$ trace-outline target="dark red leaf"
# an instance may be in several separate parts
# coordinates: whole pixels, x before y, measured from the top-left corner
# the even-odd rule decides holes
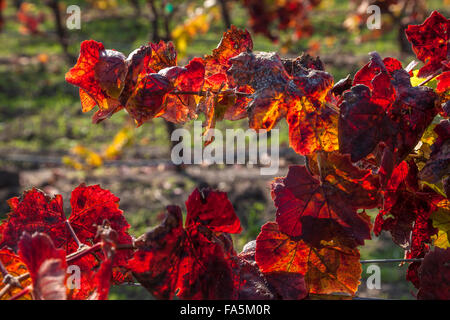
[[[410,42],[415,53],[418,59],[426,64],[419,70],[418,77],[425,77],[429,76],[439,69],[444,68],[443,61],[448,61],[450,57],[450,46],[449,42],[450,36],[450,20],[446,18],[437,11],[433,11],[429,17],[420,25],[409,25],[405,31],[407,37]]]
[[[343,241],[345,240],[353,245],[363,244],[365,239],[370,239],[370,225],[366,218],[356,212],[356,208],[352,207],[352,197],[341,190],[332,183],[325,181],[321,182],[311,175],[304,166],[290,166],[286,178],[276,178],[272,184],[272,194],[277,210],[277,220],[281,231],[293,237],[300,237],[309,243],[317,245],[322,240],[329,240],[337,236]]]
[[[182,216],[180,208],[175,206],[168,206],[165,220],[158,226],[151,231],[140,237],[136,242],[138,249],[129,263],[129,267],[133,272],[138,281],[157,298],[169,299],[176,295],[183,299],[232,299],[237,298],[239,277],[231,238],[228,234],[216,232],[230,231],[237,233],[240,229],[240,224],[231,205],[223,193],[211,191],[202,195],[199,191],[195,190],[186,203],[188,214],[187,212],[186,229],[182,225]]]
[[[199,189],[195,189],[186,202],[187,213],[186,222],[186,227],[199,223],[204,225],[215,232],[240,233],[242,229],[238,218],[231,203],[228,199],[226,193],[223,192],[206,189],[199,191]]]

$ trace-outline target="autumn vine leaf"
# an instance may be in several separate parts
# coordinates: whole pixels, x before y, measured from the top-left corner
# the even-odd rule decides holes
[[[159,72],[162,75],[167,77],[173,87],[180,91],[187,92],[199,92],[204,85],[205,69],[202,58],[195,58],[184,67],[180,67],[176,66],[163,69]],[[197,106],[200,101],[199,97],[193,94],[191,95],[169,95],[166,99],[164,108],[165,110],[162,117],[168,121],[175,123],[183,123],[197,117]]]
[[[431,123],[439,110],[434,106],[437,97],[433,90],[427,87],[411,87],[410,76],[394,59],[382,59],[377,53],[372,53],[371,62],[360,70],[354,80],[354,85],[350,91],[344,92],[342,101],[340,105],[339,132],[339,149],[341,153],[350,153],[354,162],[362,159],[374,151],[376,147],[381,147],[381,155],[378,163],[380,176],[382,184],[386,184],[394,168],[412,151],[419,141],[422,134]],[[368,130],[372,125],[376,126],[380,130]]]
[[[407,38],[411,43],[414,51],[418,59],[426,64],[420,69],[418,76],[422,77],[426,77],[431,75],[441,68],[445,71],[450,69],[442,62],[444,62],[448,64],[450,60],[450,20],[445,18],[443,15],[434,10],[422,25],[410,25],[405,31]]]
[[[450,300],[450,268],[449,264],[450,258],[450,249],[435,248],[435,249],[426,255],[419,269],[419,279],[420,287],[417,295],[418,299],[429,300]]]
[[[244,52],[231,59],[232,66],[228,71],[234,82],[239,86],[244,86],[248,85],[256,91],[252,95],[252,99],[248,106],[249,122],[249,126],[255,130],[262,129],[271,130],[280,119],[286,115],[287,110],[288,88],[290,77],[285,69],[279,56],[275,53],[250,53]]]
[[[235,254],[232,248],[231,238],[223,232],[240,232],[240,223],[232,207],[224,193],[210,190],[195,190],[186,203],[187,215],[184,229],[181,209],[176,206],[168,206],[165,220],[156,228],[137,239],[136,244],[138,248],[133,257],[129,262],[129,266],[138,280],[153,294],[158,298],[171,299],[175,294],[184,299],[229,299],[236,295],[234,287],[235,275],[232,271],[233,261],[230,257]],[[217,206],[221,206],[221,211],[213,210]]]
[[[327,294],[340,293],[354,295],[359,285],[359,280],[362,270],[359,260],[359,253],[357,249],[353,249],[340,245],[339,242],[324,242],[320,247],[314,247],[307,244],[303,241],[290,237],[286,234],[282,233],[276,223],[270,222],[264,225],[256,241],[256,261],[263,273],[280,271],[292,273],[299,273],[304,275],[307,287],[310,294]]]
[[[359,214],[349,199],[352,199],[351,194],[341,190],[334,181],[320,180],[310,174],[305,166],[290,166],[287,176],[283,178],[276,178],[272,184],[272,195],[277,211],[277,216],[276,220],[280,227],[280,231],[292,237],[299,237],[308,243],[316,245],[323,240],[328,241],[336,237],[354,246],[363,244],[365,239],[370,239],[370,224],[367,217],[363,214]]]
[[[28,287],[32,283],[31,279],[28,275],[28,268],[22,260],[16,253],[9,249],[5,248],[0,250],[0,262],[8,273],[11,280],[6,280],[5,277],[6,275],[1,272],[0,275],[0,300],[7,300],[21,292],[22,289]],[[11,277],[15,278],[22,277],[22,279],[18,280],[20,287],[13,285]],[[20,298],[29,300],[32,299],[31,294],[30,293]]]
[[[66,300],[66,295],[65,279],[66,277],[66,253],[64,249],[56,249],[50,237],[43,233],[36,233],[31,235],[25,232],[22,236],[19,243],[19,255],[27,266],[33,283],[33,295],[35,300]]]
[[[100,106],[97,114],[97,118],[102,119],[114,113],[120,106],[118,98],[123,88],[125,77],[127,73],[127,65],[123,54],[113,50],[106,50],[102,43],[92,40],[82,41],[80,50],[80,54],[76,65],[66,74],[66,81],[80,88],[80,99],[82,103],[82,110],[85,112],[89,111],[96,105]]]
[[[245,245],[242,251],[237,257],[239,269],[239,299],[248,300],[270,300],[274,299],[299,300],[306,298],[308,295],[308,289],[306,284],[304,275],[300,273],[281,271],[268,272],[262,273],[255,260],[256,250],[256,241],[254,240]]]

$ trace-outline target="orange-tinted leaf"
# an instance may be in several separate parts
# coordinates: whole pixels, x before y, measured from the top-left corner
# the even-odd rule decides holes
[[[172,42],[168,42],[160,41],[158,44],[150,43],[152,50],[152,54],[151,59],[149,62],[149,67],[156,72],[158,72],[163,69],[169,67],[177,65],[177,53],[174,46]]]
[[[314,247],[310,246],[301,240],[297,240],[288,236],[280,231],[276,223],[269,222],[263,226],[256,242],[256,261],[263,273],[272,272],[278,272],[299,273],[304,275],[307,287],[309,288],[309,293],[318,294],[344,293],[354,295],[359,285],[359,278],[362,270],[359,260],[359,253],[357,249],[350,249],[333,242],[325,243],[320,247]]]
[[[151,73],[139,80],[125,107],[127,111],[136,122],[138,126],[151,119],[161,115],[164,108],[164,102],[166,98],[166,94],[173,88],[167,78],[159,74]]]
[[[323,105],[316,99],[304,96],[290,103],[286,119],[289,126],[289,141],[292,148],[298,153],[302,155],[307,155],[317,151],[325,151],[330,152],[338,149],[338,117],[336,113]]]
[[[263,300],[268,299],[300,300],[305,298],[308,294],[308,289],[306,284],[304,275],[299,273],[280,271],[268,272],[263,274],[260,270],[255,260],[256,248],[256,241],[254,240],[245,245],[242,252],[238,255],[239,273],[240,277],[239,288],[239,299]]]
[[[253,43],[250,35],[248,31],[239,29],[232,25],[231,28],[224,33],[222,38],[216,49],[213,50],[212,55],[204,56],[206,76],[209,77],[216,74],[226,74],[226,72],[231,66],[230,59],[243,52],[253,51]]]
[[[89,110],[93,99],[102,111],[115,109],[118,105],[117,99],[123,89],[125,77],[127,73],[127,67],[124,56],[119,52],[105,49],[102,43],[92,40],[88,40],[81,43],[80,53],[77,63],[66,75],[66,81],[80,88],[92,99],[82,98],[83,111]]]
[[[204,82],[205,69],[203,64],[203,60],[199,58],[195,58],[184,67],[172,67],[161,70],[159,74],[166,76],[177,91],[190,92],[198,92],[202,89]],[[182,123],[197,117],[196,111],[198,100],[198,96],[191,94],[180,94],[182,95],[171,94],[166,98],[165,105],[165,111],[162,117],[174,123]]]
[[[256,54],[244,52],[231,59],[232,66],[228,71],[234,82],[239,86],[249,86],[255,90],[251,97],[252,101],[248,104],[249,126],[255,130],[262,129],[271,130],[280,119],[286,115],[288,107],[287,105],[289,89],[289,80],[291,78],[285,69],[281,60],[277,54],[261,52]]]
[[[0,260],[3,265],[11,276],[16,277],[26,274],[28,270],[24,262],[11,250],[5,248],[0,250]],[[1,297],[0,299],[5,300],[9,299],[17,294],[23,289],[14,287]],[[25,288],[32,284],[31,276],[19,281],[23,288]],[[6,285],[2,273],[0,273],[0,291],[3,290]],[[31,294],[28,294],[20,299],[24,299],[28,300],[32,299]]]
[[[352,163],[349,155],[343,155],[338,152],[332,152],[330,153],[321,153],[319,160],[317,154],[307,157],[309,170],[314,176],[319,177],[322,175],[324,181],[328,181],[332,185],[349,195],[352,199],[352,206],[359,209],[363,208],[368,209],[375,208],[378,204],[379,200],[379,190],[380,188],[379,177],[369,169],[363,169],[358,167]],[[320,169],[319,171],[318,162],[320,160]]]
[[[83,112],[87,112],[93,109],[97,104],[97,102],[89,96],[89,95],[84,89],[80,88],[79,87],[79,91],[80,101],[82,106],[82,110]]]

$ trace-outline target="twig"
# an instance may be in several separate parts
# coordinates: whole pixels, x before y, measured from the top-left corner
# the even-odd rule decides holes
[[[67,256],[66,259],[67,263],[73,262],[73,261],[78,259],[88,254],[101,248],[102,244],[103,243],[99,242],[94,245],[90,247],[88,246],[81,247],[83,248]]]
[[[228,7],[226,2],[228,1],[226,0],[219,0],[219,3],[221,11],[222,18],[225,25],[226,29],[229,29],[231,26],[231,19],[229,13]]]
[[[12,287],[10,284],[6,284],[0,292],[0,298],[4,296],[7,292],[10,292],[8,291],[13,288]]]
[[[77,248],[80,248],[85,245],[82,243],[81,242],[78,238],[69,221],[67,220],[66,219],[65,224],[69,231],[72,237],[76,243],[77,244]]]
[[[218,94],[232,93],[238,95],[236,96],[241,96],[248,97],[252,95],[252,93],[240,92],[236,92],[231,90],[217,91],[178,91],[176,90],[171,92],[168,94],[183,95],[192,95],[205,96],[209,93]]]
[[[411,61],[405,69],[405,71],[409,72],[413,70],[418,64],[418,61],[414,60],[412,61]]]
[[[30,292],[31,288],[31,286],[28,286],[22,290],[18,293],[9,299],[10,300],[16,300],[20,298]]]
[[[3,279],[4,278],[9,274],[7,270],[4,266],[2,262],[1,261],[0,259],[0,271],[2,275]]]

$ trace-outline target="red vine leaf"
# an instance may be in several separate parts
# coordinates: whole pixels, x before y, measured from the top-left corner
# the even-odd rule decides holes
[[[447,72],[444,72],[436,78],[437,82],[436,92],[440,93],[444,93],[450,90],[450,71],[445,71]]]
[[[419,277],[420,287],[417,296],[418,299],[427,300],[450,300],[450,267],[449,263],[450,259],[450,248],[444,249],[436,248],[425,256],[419,269]]]
[[[276,178],[272,184],[272,194],[277,210],[277,216],[276,220],[280,227],[281,231],[293,237],[299,237],[309,243],[316,245],[323,240],[328,240],[337,237],[353,246],[364,243],[364,239],[370,239],[370,224],[367,218],[362,214],[358,214],[352,204],[353,200],[352,195],[342,191],[336,183],[324,180],[321,182],[310,174],[304,166],[290,166],[287,176],[283,178]]]
[[[255,130],[264,129],[271,130],[280,119],[286,115],[288,107],[289,99],[287,96],[290,77],[285,69],[281,60],[277,54],[273,53],[252,53],[244,52],[231,59],[232,66],[227,72],[238,86],[249,86],[255,90],[251,97],[252,99],[248,106],[249,126]]]
[[[2,234],[0,246],[5,245],[15,249],[23,232],[33,233],[38,232],[46,233],[50,237],[57,248],[64,248],[67,255],[74,252],[79,248],[67,228],[65,215],[63,209],[62,197],[58,195],[53,198],[46,196],[41,190],[33,189],[24,193],[23,198],[12,198],[9,202],[11,211],[2,225]],[[131,238],[127,232],[129,225],[126,221],[122,211],[118,207],[119,199],[109,191],[101,188],[97,185],[89,186],[83,184],[73,190],[71,199],[72,213],[68,220],[81,243],[89,246],[97,242],[97,227],[103,224],[104,220],[108,220],[112,228],[118,233],[118,244],[131,244]],[[82,271],[81,289],[71,294],[70,298],[86,298],[95,287],[91,280],[91,273],[99,264],[97,259],[92,255],[87,255],[75,261]],[[121,250],[117,254],[114,263],[114,267],[125,267],[131,254],[130,250]]]
[[[436,11],[433,11],[429,17],[420,25],[409,25],[405,31],[407,37],[410,42],[415,53],[418,59],[426,64],[419,70],[418,77],[425,77],[429,76],[439,69],[442,68],[447,69],[441,62],[448,62],[450,58],[450,46],[449,42],[450,38],[450,20],[445,18],[443,15]]]
[[[43,233],[36,233],[31,236],[29,233],[24,233],[19,242],[19,255],[27,266],[33,283],[33,290],[34,298],[38,300],[66,300],[66,294],[65,281],[66,273],[66,252],[62,249],[56,249],[50,237]]]
[[[177,91],[192,92],[198,92],[202,89],[204,82],[205,69],[203,64],[203,60],[199,58],[194,58],[184,67],[172,67],[161,70],[159,74],[166,76]],[[173,94],[166,97],[166,102],[165,111],[162,117],[171,122],[176,123],[183,123],[189,120],[197,117],[196,108],[200,98],[196,95],[190,94],[185,94],[179,95]]]
[[[118,99],[123,88],[124,82],[127,72],[127,65],[124,57],[122,53],[112,50],[105,50],[102,43],[92,40],[88,40],[81,43],[80,54],[76,64],[66,75],[66,81],[78,87],[84,91],[80,93],[82,104],[82,108],[85,112],[92,109],[93,101],[98,105],[101,111],[107,111],[112,112],[119,106]]]
[[[166,94],[172,90],[173,88],[167,78],[159,74],[151,73],[139,79],[136,86],[130,96],[125,107],[127,111],[136,122],[137,126],[141,125],[145,122],[151,119],[159,116],[163,114],[164,104],[166,98]]]
[[[176,206],[167,206],[167,214],[165,219],[160,225],[137,240],[136,244],[138,248],[133,257],[129,262],[129,266],[138,280],[157,298],[170,299],[176,294],[183,299],[231,299],[237,295],[236,286],[237,276],[234,272],[235,263],[232,258],[235,254],[232,248],[231,238],[227,234],[217,233],[223,230],[238,232],[240,225],[231,206],[223,193],[211,191],[203,195],[196,189],[186,203],[188,212],[185,229],[183,227],[181,209]],[[223,208],[218,207],[216,201],[222,204]],[[212,211],[214,203],[216,211]],[[226,226],[220,226],[221,221]]]
[[[206,189],[199,191],[199,189],[195,189],[186,202],[187,213],[186,226],[190,226],[199,223],[205,225],[214,232],[236,233],[240,233],[242,229],[238,218],[231,203],[228,199],[226,193],[223,192]]]
[[[356,81],[366,83],[367,85],[358,84],[349,91],[344,93],[340,107],[341,111],[339,122],[339,136],[340,152],[352,154],[352,161],[357,161],[367,156],[378,146],[381,150],[379,174],[383,185],[385,185],[395,167],[414,149],[423,133],[438,112],[435,106],[436,95],[431,88],[423,87],[411,87],[410,76],[404,69],[398,69],[399,64],[386,59],[382,61],[377,53],[372,53],[372,58],[369,66],[375,65],[376,67],[367,67],[369,78],[376,74],[368,87],[367,80],[362,81],[361,76],[355,77]],[[379,130],[368,130],[374,126]],[[390,62],[386,67],[384,61]],[[387,91],[386,86],[391,87]],[[378,72],[368,72],[374,70]]]
[[[290,104],[286,119],[289,126],[289,141],[292,148],[298,153],[302,155],[307,155],[319,151],[325,151],[330,152],[338,149],[338,116],[330,109],[321,104],[318,100],[310,99],[303,97]]]

